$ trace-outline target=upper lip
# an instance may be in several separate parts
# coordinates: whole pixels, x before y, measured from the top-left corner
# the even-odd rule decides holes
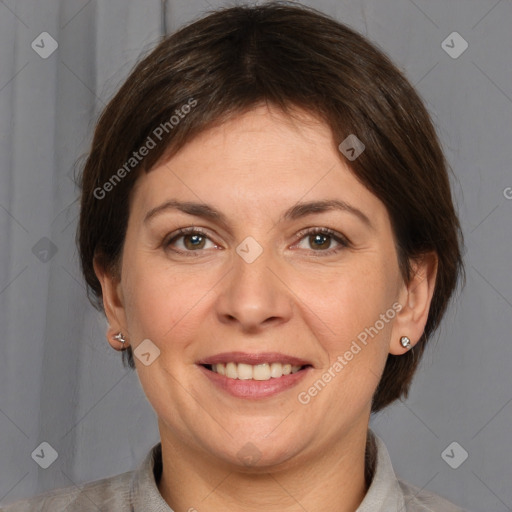
[[[275,352],[257,353],[235,352],[225,352],[208,357],[197,362],[200,365],[210,365],[222,363],[226,364],[230,362],[247,364],[251,365],[255,365],[267,363],[276,363],[289,364],[297,366],[302,366],[311,365],[310,361],[284,354]]]

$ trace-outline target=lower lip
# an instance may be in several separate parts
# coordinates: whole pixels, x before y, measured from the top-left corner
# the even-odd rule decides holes
[[[264,381],[232,379],[207,369],[204,366],[198,365],[205,375],[214,384],[231,395],[239,398],[254,399],[264,398],[272,396],[291,388],[297,384],[304,378],[312,367],[308,367],[295,373],[276,378],[272,378]]]

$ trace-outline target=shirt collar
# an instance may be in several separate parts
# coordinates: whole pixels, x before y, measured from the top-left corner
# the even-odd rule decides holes
[[[403,492],[394,472],[388,451],[383,441],[369,429],[368,431],[367,452],[367,460],[373,461],[374,469],[370,486],[363,500],[355,512],[397,512],[406,510]]]
[[[388,451],[383,441],[369,429],[368,433],[366,453],[366,463],[371,481],[369,488],[363,500],[355,512],[397,512],[405,510],[404,496],[393,469]],[[132,512],[173,512],[161,495],[158,489],[155,478],[159,478],[161,473],[162,461],[161,443],[157,443],[150,451],[134,475],[131,492],[133,505]]]
[[[155,477],[159,478],[162,466],[162,458],[161,443],[157,443],[150,451],[134,475],[132,482],[131,496],[132,508],[131,512],[173,512],[160,493],[156,483]]]

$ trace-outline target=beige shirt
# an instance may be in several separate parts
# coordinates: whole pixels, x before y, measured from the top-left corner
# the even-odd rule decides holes
[[[156,483],[160,477],[162,465],[161,450],[161,442],[153,447],[137,470],[83,485],[79,487],[72,487],[51,491],[42,495],[4,506],[0,511],[7,512],[99,512],[174,512],[161,496]],[[435,494],[421,490],[398,479],[395,475],[388,452],[382,440],[369,429],[367,452],[367,467],[371,483],[365,498],[355,512],[467,512]],[[187,512],[194,512],[193,503]]]

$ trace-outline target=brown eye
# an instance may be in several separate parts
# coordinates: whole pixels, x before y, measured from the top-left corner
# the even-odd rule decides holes
[[[299,235],[301,238],[298,247],[305,239],[307,247],[300,247],[303,248],[308,249],[321,255],[329,255],[338,252],[344,248],[350,247],[349,241],[342,235],[327,228],[315,228],[302,231]],[[332,248],[333,243],[338,245],[336,247]]]
[[[314,250],[321,249],[329,249],[331,244],[332,239],[330,235],[317,233],[309,235],[309,241],[310,245]]]
[[[206,238],[201,235],[195,234],[190,234],[182,236],[182,237],[184,241],[184,245],[188,250],[200,249],[204,248],[204,243],[206,239]]]
[[[169,236],[163,245],[165,249],[169,249],[175,252],[184,254],[198,252],[204,249],[208,249],[207,244],[209,241],[213,248],[217,247],[210,239],[208,235],[199,228],[182,228],[176,233]]]

